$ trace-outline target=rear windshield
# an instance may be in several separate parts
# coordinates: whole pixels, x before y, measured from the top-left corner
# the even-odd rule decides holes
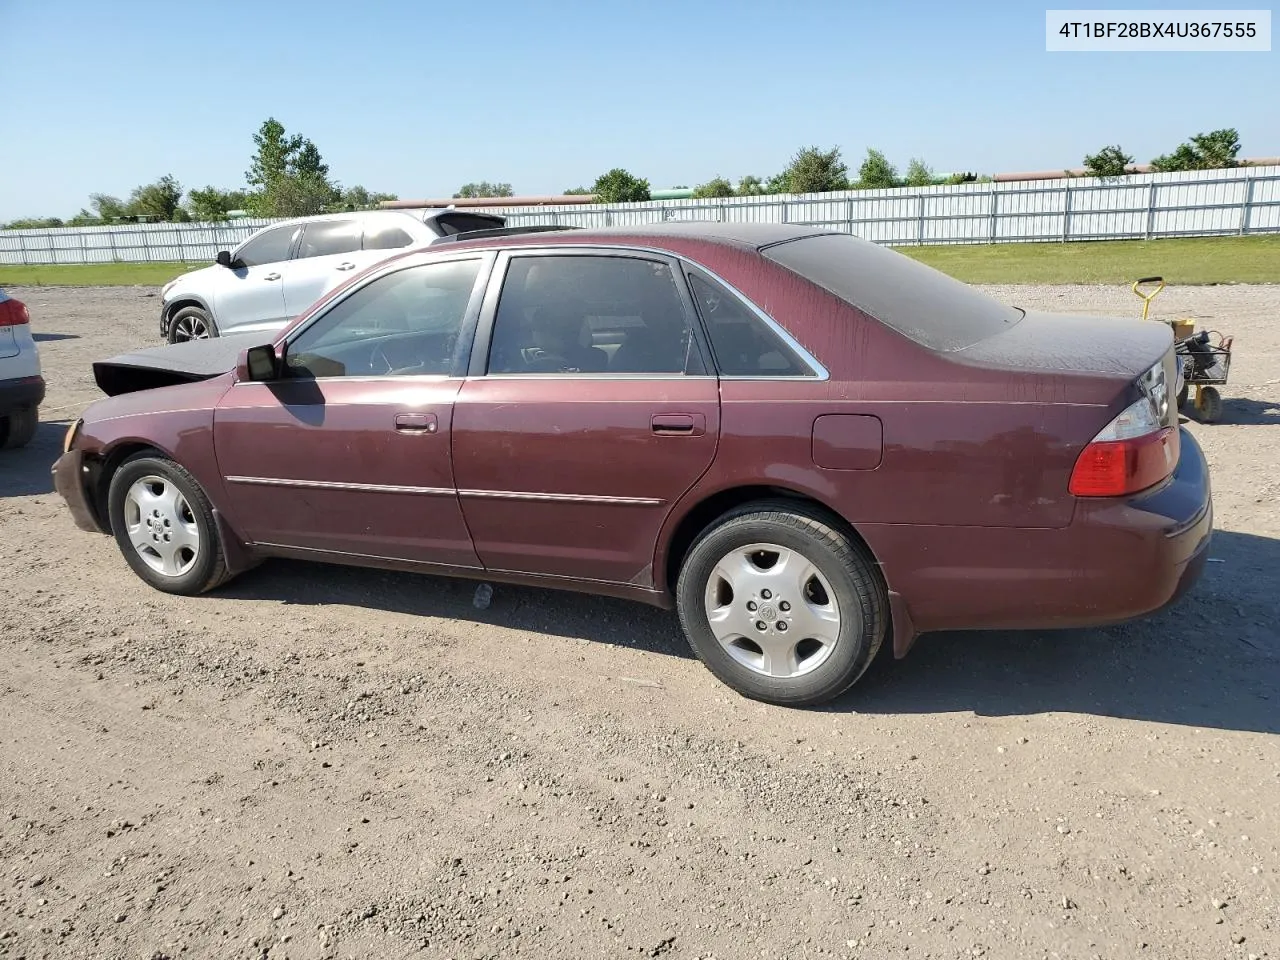
[[[766,246],[760,253],[814,283],[923,346],[943,352],[959,351],[1006,329],[1024,315],[1018,308],[1007,306],[964,283],[886,247],[845,234],[825,234]]]

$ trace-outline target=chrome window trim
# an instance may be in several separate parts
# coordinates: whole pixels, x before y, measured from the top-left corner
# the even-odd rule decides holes
[[[799,382],[825,382],[830,380],[829,370],[798,342],[792,334],[736,287],[714,271],[678,252],[641,245],[590,243],[566,243],[562,244],[523,244],[501,249],[510,256],[535,251],[545,255],[561,251],[590,250],[615,252],[623,255],[637,253],[678,262],[683,268],[698,271],[711,278],[739,301],[781,339],[800,361],[812,371],[812,376],[770,376],[766,374],[721,376],[716,379],[753,380],[791,380]],[[540,378],[581,377],[582,375],[549,373],[533,375]],[[697,300],[689,291],[700,323],[706,324],[697,308]],[[488,282],[493,283],[498,271],[492,270]],[[624,375],[604,374],[604,379],[613,379]],[[484,376],[526,376],[507,374],[484,374]],[[681,375],[688,379],[697,378]]]
[[[826,382],[830,379],[830,371],[783,326],[740,290],[716,272],[678,252],[642,245],[579,242],[575,243],[498,245],[460,250],[445,250],[429,247],[397,254],[357,285],[344,292],[343,296],[327,304],[304,324],[276,342],[287,347],[308,328],[353,293],[389,273],[419,265],[471,258],[486,259],[478,280],[479,294],[478,314],[483,316],[483,308],[498,278],[497,257],[534,253],[546,255],[584,250],[613,252],[621,255],[640,254],[677,262],[684,268],[701,272],[712,279],[740,301],[745,307],[779,337],[812,372],[812,376],[725,375],[717,378],[740,380],[782,380]],[[582,376],[550,373],[533,375],[541,379]],[[627,375],[605,374],[607,380]],[[495,374],[491,376],[527,376],[522,374]],[[687,378],[713,375],[678,375]],[[698,310],[698,320],[705,324]],[[642,378],[649,375],[631,375]]]

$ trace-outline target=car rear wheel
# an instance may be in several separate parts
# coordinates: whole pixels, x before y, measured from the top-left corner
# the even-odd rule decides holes
[[[126,561],[138,576],[159,590],[191,597],[221,584],[228,576],[211,504],[197,481],[185,468],[171,460],[152,454],[141,454],[125,461],[112,477],[108,493],[108,512],[112,532]]]
[[[783,500],[750,504],[728,514],[697,538],[684,559],[677,583],[677,611],[693,651],[715,676],[745,697],[780,705],[807,706],[825,702],[843,693],[860,678],[874,658],[888,630],[888,599],[875,562],[863,545],[842,532],[821,511]]]
[[[168,339],[171,344],[193,340],[208,339],[219,335],[215,324],[204,309],[194,306],[189,306],[180,309],[173,314],[169,324]]]
[[[13,449],[25,446],[34,438],[38,425],[38,409],[33,407],[16,410],[5,416],[0,418],[0,448]]]

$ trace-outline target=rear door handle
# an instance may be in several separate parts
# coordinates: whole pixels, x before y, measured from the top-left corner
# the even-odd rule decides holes
[[[395,415],[395,427],[397,431],[409,433],[436,433],[438,429],[438,422],[435,414],[417,414],[403,413]]]
[[[356,265],[353,263],[345,262],[337,265],[336,269],[340,271],[348,271],[354,269]]]
[[[690,436],[702,436],[705,432],[705,416],[701,414],[656,414],[651,419],[651,429],[654,434],[661,435]]]

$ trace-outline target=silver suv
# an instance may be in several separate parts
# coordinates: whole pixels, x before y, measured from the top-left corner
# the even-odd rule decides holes
[[[505,218],[498,215],[450,208],[412,211],[369,211],[298,218],[273,224],[256,232],[234,250],[220,252],[214,265],[184,274],[163,287],[160,332],[170,343],[214,337],[229,333],[277,331],[336,285],[397,249],[430,244],[457,234],[505,227]]]

